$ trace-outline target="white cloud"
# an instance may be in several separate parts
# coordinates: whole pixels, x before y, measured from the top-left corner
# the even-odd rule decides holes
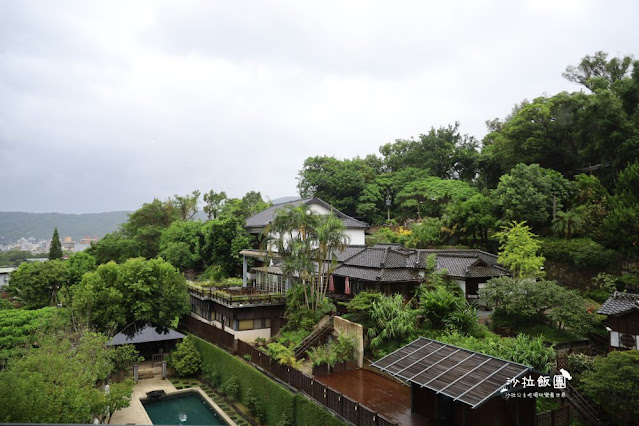
[[[560,77],[564,67],[599,49],[616,54],[635,54],[638,29],[633,21],[639,9],[632,1],[616,2],[614,11],[602,10],[604,4],[590,1],[542,2],[473,1],[439,2],[213,2],[209,1],[57,2],[13,0],[0,3],[0,154],[4,162],[0,180],[12,182],[0,188],[1,210],[58,211],[74,212],[134,209],[143,202],[193,190],[223,190],[236,197],[254,189],[272,197],[295,194],[296,175],[307,156],[334,155],[341,158],[376,153],[381,144],[427,132],[430,127],[461,121],[462,131],[482,138],[485,120],[508,115],[514,103],[546,93],[579,89]]]

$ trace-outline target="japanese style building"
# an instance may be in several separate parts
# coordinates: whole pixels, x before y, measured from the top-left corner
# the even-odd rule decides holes
[[[600,314],[607,315],[608,326],[609,330],[609,351],[622,350],[639,349],[639,294],[623,293],[615,291],[613,295],[607,299],[597,312]]]

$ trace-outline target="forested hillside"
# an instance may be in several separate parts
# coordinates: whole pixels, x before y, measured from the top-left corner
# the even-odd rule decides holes
[[[37,239],[50,239],[54,228],[57,226],[62,237],[70,236],[76,241],[87,235],[102,237],[108,233],[115,231],[119,225],[128,219],[128,212],[121,211],[117,212],[82,214],[40,213],[12,212],[0,212],[0,244],[16,240],[22,237],[33,237]]]

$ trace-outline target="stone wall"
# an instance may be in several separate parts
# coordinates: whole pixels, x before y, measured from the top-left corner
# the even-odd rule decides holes
[[[334,330],[340,335],[345,335],[353,337],[355,340],[355,358],[357,361],[359,369],[363,366],[364,351],[363,336],[363,326],[359,324],[349,321],[338,316],[334,316]]]

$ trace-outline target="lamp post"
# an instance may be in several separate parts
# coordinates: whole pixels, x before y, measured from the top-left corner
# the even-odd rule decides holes
[[[385,204],[387,208],[387,220],[390,225],[390,209],[392,202],[390,193],[387,193]]]

